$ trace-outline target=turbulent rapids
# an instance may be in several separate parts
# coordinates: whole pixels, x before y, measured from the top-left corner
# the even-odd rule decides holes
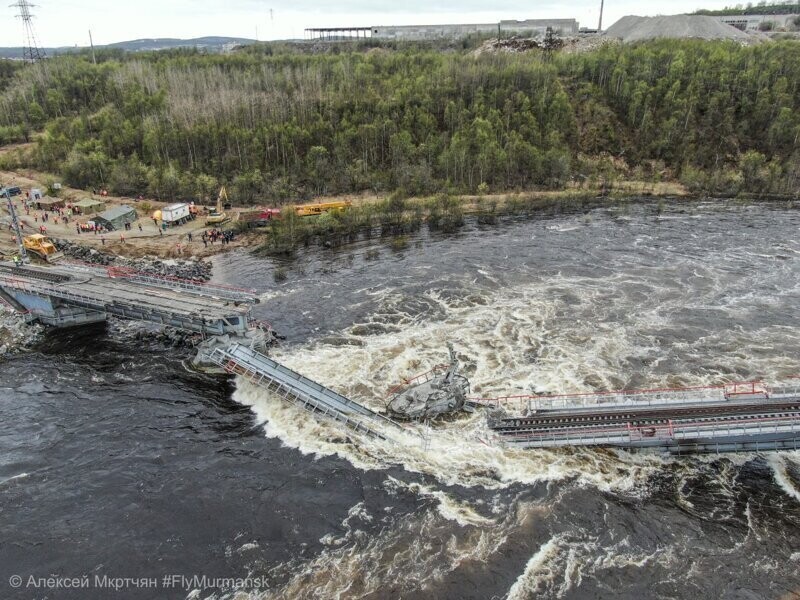
[[[186,369],[179,351],[127,323],[49,334],[35,351],[0,362],[0,418],[15,425],[0,435],[0,496],[6,545],[0,545],[0,562],[12,573],[162,577],[166,573],[268,577],[269,591],[191,590],[181,595],[198,599],[447,598],[565,599],[590,597],[647,598],[780,598],[800,591],[800,451],[695,454],[678,459],[669,453],[620,451],[615,447],[526,448],[508,443],[499,425],[539,430],[553,425],[571,390],[594,395],[603,390],[626,389],[625,395],[601,395],[616,404],[614,419],[640,425],[642,438],[666,425],[657,410],[634,408],[638,388],[658,388],[666,400],[679,387],[709,401],[701,418],[714,420],[718,406],[762,404],[785,414],[794,405],[776,396],[795,381],[800,323],[800,211],[782,206],[672,203],[659,212],[647,204],[543,219],[510,220],[490,227],[471,222],[455,237],[421,231],[410,235],[408,248],[397,252],[382,239],[368,238],[338,249],[306,249],[294,260],[274,261],[235,252],[215,258],[215,283],[257,289],[254,318],[273,321],[287,341],[269,348],[269,359],[396,423],[367,421],[382,437],[313,414],[244,371],[227,380]],[[387,407],[397,393],[414,386],[411,376],[446,362],[448,341],[470,386],[463,404],[475,410],[401,421]],[[574,424],[602,430],[608,423],[570,408]],[[674,402],[669,407],[673,423],[699,414]],[[726,382],[752,381],[766,399],[734,395],[754,388]],[[288,279],[276,285],[271,273],[285,267]],[[445,375],[448,363],[429,375]]]

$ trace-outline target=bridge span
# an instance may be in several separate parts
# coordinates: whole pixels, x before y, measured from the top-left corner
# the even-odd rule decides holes
[[[158,276],[116,267],[101,267],[78,264],[62,264],[53,267],[15,266],[11,263],[0,263],[0,298],[17,310],[28,314],[30,318],[51,326],[62,327],[102,321],[109,316],[156,323],[210,336],[246,333],[252,326],[249,317],[251,305],[259,301],[252,292],[224,286]]]

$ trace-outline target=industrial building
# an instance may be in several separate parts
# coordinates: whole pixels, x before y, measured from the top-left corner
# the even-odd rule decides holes
[[[370,37],[384,39],[407,40],[418,40],[452,38],[458,38],[476,34],[487,35],[517,35],[532,36],[545,33],[549,27],[557,34],[565,35],[578,34],[579,25],[576,19],[529,19],[521,21],[505,20],[498,23],[478,24],[401,25],[363,27],[309,28],[304,31],[309,39],[332,39]]]
[[[714,18],[724,23],[732,26],[743,31],[756,31],[760,29],[762,23],[772,23],[773,29],[777,30],[784,29],[793,29],[795,21],[800,15],[796,14],[784,14],[780,15],[738,15],[716,16]]]

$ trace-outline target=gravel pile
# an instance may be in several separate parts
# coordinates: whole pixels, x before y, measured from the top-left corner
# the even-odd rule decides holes
[[[111,265],[121,267],[126,267],[149,274],[201,281],[208,281],[212,274],[212,264],[197,258],[163,260],[153,257],[148,257],[137,259],[127,258],[102,252],[90,247],[84,246],[67,240],[55,239],[53,241],[57,248],[67,256],[87,263],[105,266]]]
[[[626,43],[663,38],[688,38],[710,40],[728,39],[742,43],[751,43],[751,37],[747,34],[710,16],[694,15],[679,15],[648,17],[642,17],[630,15],[622,18],[605,31],[605,36],[620,39]]]

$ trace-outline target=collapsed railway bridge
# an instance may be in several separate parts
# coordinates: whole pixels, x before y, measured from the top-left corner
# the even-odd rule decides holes
[[[261,352],[272,334],[270,327],[250,317],[250,310],[259,298],[251,291],[220,285],[152,275],[124,268],[62,263],[56,267],[15,266],[11,263],[0,263],[0,300],[31,319],[53,327],[68,327],[105,321],[109,316],[164,325],[201,335],[205,341],[200,344],[197,362],[206,365],[216,365],[225,372],[242,376],[285,400],[319,416],[330,419],[350,430],[375,438],[385,439],[401,425],[281,365]]]
[[[428,376],[396,394],[388,407],[413,407],[403,418],[428,420],[444,413],[485,408],[491,412],[489,425],[496,443],[515,448],[603,447],[666,452],[672,454],[800,449],[800,384],[768,387],[761,382],[723,386],[542,396],[516,396],[489,399],[464,397],[470,383],[457,373],[458,362],[451,350],[451,365]],[[251,306],[259,301],[252,291],[217,285],[151,275],[127,269],[67,263],[47,268],[0,263],[0,299],[29,318],[57,328],[105,321],[109,316],[159,324],[198,334],[203,338],[195,361],[244,378],[306,411],[366,437],[395,440],[403,425],[292,370],[261,353],[272,330],[250,317]]]

